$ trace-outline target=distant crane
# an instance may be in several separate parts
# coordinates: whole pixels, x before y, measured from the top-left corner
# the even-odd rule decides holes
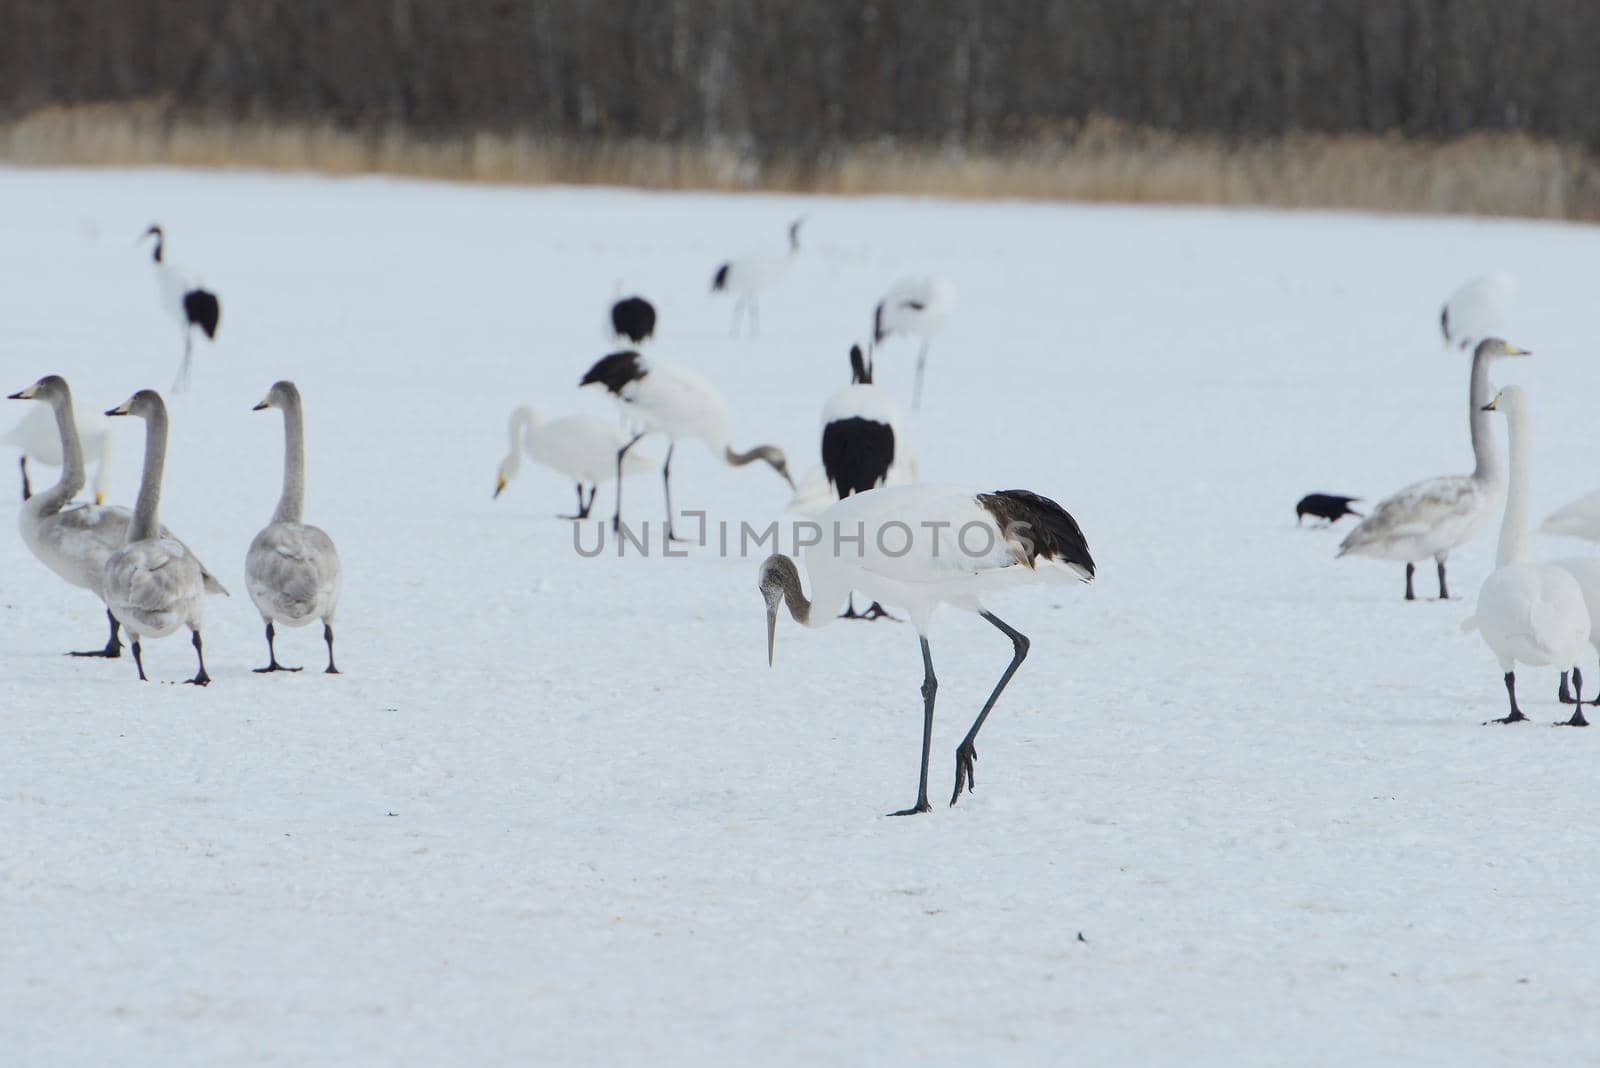
[[[873,335],[874,347],[892,336],[908,336],[921,341],[916,364],[912,409],[920,408],[925,362],[931,342],[944,327],[955,301],[955,285],[947,278],[936,274],[901,277],[881,298],[874,311]]]
[[[670,491],[670,465],[676,442],[687,437],[701,441],[720,459],[731,466],[744,466],[760,459],[771,467],[793,488],[784,453],[774,445],[758,445],[745,452],[737,452],[728,445],[728,406],[719,392],[705,378],[684,368],[656,360],[647,360],[636,351],[624,350],[604,356],[581,378],[580,387],[598,383],[614,396],[637,431],[616,453],[618,491],[612,529],[620,529],[622,470],[627,453],[646,433],[659,433],[670,441],[662,468],[667,517],[667,538],[675,539]]]
[[[787,255],[754,254],[725,262],[718,267],[713,277],[712,292],[730,292],[736,297],[731,328],[731,334],[738,335],[741,312],[747,317],[749,335],[753,337],[758,331],[758,298],[786,275],[794,259],[800,251],[799,233],[805,217],[793,221],[788,228],[789,250]]]
[[[162,308],[180,324],[184,339],[184,353],[180,369],[171,388],[174,393],[185,391],[191,383],[193,331],[198,327],[210,341],[215,338],[220,318],[220,303],[216,294],[200,285],[196,279],[165,259],[164,233],[160,225],[152,225],[142,237],[155,237],[152,259]]]

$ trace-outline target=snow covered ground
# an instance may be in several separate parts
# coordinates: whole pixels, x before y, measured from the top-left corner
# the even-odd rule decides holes
[[[0,392],[58,371],[97,409],[170,382],[181,351],[134,238],[152,222],[223,298],[219,343],[200,352],[193,393],[175,399],[163,515],[235,593],[207,603],[208,690],[172,685],[194,669],[181,637],[147,644],[148,686],[130,662],[73,662],[60,654],[104,641],[101,608],[0,537],[0,1059],[13,1064],[1574,1063],[1600,1051],[1600,834],[1592,809],[1600,733],[1555,729],[1554,673],[1522,672],[1527,725],[1485,728],[1504,708],[1498,669],[1478,638],[1457,630],[1492,562],[1494,529],[1453,560],[1454,603],[1403,603],[1401,565],[1332,557],[1341,532],[1295,528],[1293,502],[1311,489],[1378,497],[1417,477],[1468,470],[1466,359],[1438,342],[1437,302],[1466,277],[1503,265],[1523,284],[1512,338],[1537,354],[1493,376],[1529,385],[1535,410],[1535,517],[1600,483],[1593,430],[1600,383],[1593,332],[1595,228],[1522,222],[880,199],[709,196],[188,173],[0,171]],[[491,503],[509,409],[608,413],[576,380],[611,344],[601,326],[616,281],[658,302],[659,354],[703,370],[733,404],[735,445],[778,442],[801,473],[816,458],[816,417],[881,289],[902,273],[932,269],[955,278],[961,304],[932,356],[915,438],[925,479],[1050,494],[1079,518],[1101,570],[1095,586],[1016,591],[992,604],[1034,647],[980,738],[976,793],[947,809],[955,745],[1008,659],[1009,643],[975,616],[942,614],[932,637],[940,678],[930,815],[885,819],[915,795],[922,664],[910,628],[877,622],[806,632],[783,619],[769,669],[754,559],[578,557],[570,534],[571,485],[534,467]],[[241,578],[244,550],[277,499],[282,418],[249,409],[282,376],[307,398],[310,520],[336,537],[346,565],[338,676],[250,674],[266,650]],[[674,463],[675,501],[720,519],[767,522],[789,493],[763,465],[732,471],[687,445]],[[789,218],[807,213],[804,256],[762,307],[762,338],[729,338],[730,304],[707,293],[715,264],[752,247],[780,251]],[[133,424],[120,437],[113,500],[134,497],[142,433]],[[283,662],[322,666],[317,633],[281,631]],[[910,346],[880,354],[880,381],[909,397]],[[658,483],[630,482],[629,514],[659,519]],[[14,523],[14,468],[1,466],[0,521]]]

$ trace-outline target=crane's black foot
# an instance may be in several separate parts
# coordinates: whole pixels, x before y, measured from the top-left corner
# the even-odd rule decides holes
[[[969,742],[963,742],[958,748],[956,755],[956,773],[955,786],[950,802],[952,806],[956,803],[964,784],[969,793],[975,791],[974,767],[976,756],[975,747]]]
[[[896,817],[931,812],[931,806],[924,796],[913,807],[896,811],[887,815]]]
[[[1514,710],[1506,716],[1487,721],[1484,725],[1495,724],[1507,724],[1527,721],[1527,717],[1519,710]]]
[[[120,641],[108,643],[102,650],[84,651],[71,651],[67,655],[80,658],[102,658],[113,659],[120,658],[122,649]]]
[[[300,667],[287,667],[280,664],[274,659],[265,667],[256,669],[252,669],[254,673],[267,673],[280,671],[291,672],[298,672],[303,669]]]
[[[206,671],[202,668],[195,677],[185,680],[185,684],[199,686],[203,687],[208,685],[212,680]]]
[[[1566,721],[1559,721],[1553,725],[1561,726],[1586,727],[1590,725],[1587,719],[1585,719],[1581,706],[1574,711],[1571,718]]]
[[[333,665],[330,661],[330,663],[324,672],[325,674],[338,675],[343,673]]]
[[[873,602],[871,606],[864,612],[860,613],[855,612],[853,605],[847,605],[847,611],[837,618],[869,621],[880,619],[887,619],[898,622],[900,620],[888,612],[877,602]]]

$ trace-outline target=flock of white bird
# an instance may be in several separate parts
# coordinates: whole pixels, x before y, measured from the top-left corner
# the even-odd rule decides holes
[[[1494,360],[1532,355],[1500,337],[1517,295],[1514,281],[1502,272],[1469,281],[1444,303],[1439,323],[1447,345],[1472,353],[1469,377],[1469,430],[1476,463],[1472,474],[1436,477],[1411,484],[1381,501],[1344,539],[1338,552],[1406,563],[1405,599],[1414,600],[1413,574],[1417,561],[1435,560],[1440,600],[1449,600],[1446,565],[1450,552],[1470,541],[1503,506],[1496,567],[1480,588],[1476,610],[1461,626],[1481,635],[1501,666],[1510,712],[1497,723],[1525,721],[1516,696],[1515,666],[1556,667],[1561,673],[1558,700],[1576,707],[1563,725],[1584,726],[1581,661],[1587,646],[1600,650],[1600,558],[1567,559],[1545,564],[1531,559],[1528,524],[1531,412],[1527,393],[1513,385],[1491,394],[1488,369]],[[1541,531],[1600,541],[1600,495],[1597,491],[1557,511],[1542,523]],[[1508,421],[1509,473],[1498,452],[1490,421],[1492,412],[1502,413]]]
[[[50,374],[7,398],[41,402],[3,438],[22,452],[23,505],[18,518],[23,541],[34,555],[67,583],[94,592],[106,606],[110,634],[104,648],[70,655],[109,658],[121,657],[120,629],[126,631],[139,678],[146,681],[141,643],[187,629],[197,658],[197,671],[187,682],[204,687],[209,681],[201,638],[204,596],[228,592],[182,540],[160,522],[159,509],[167,448],[169,415],[162,396],[145,389],[102,414],[77,411],[68,382]],[[257,672],[290,671],[275,659],[275,624],[300,626],[320,620],[328,653],[327,672],[336,674],[332,625],[342,583],[338,550],[325,532],[301,521],[305,491],[302,398],[292,382],[275,382],[256,410],[275,408],[283,413],[286,439],[282,496],[270,521],[255,537],[245,554],[246,587],[264,622],[270,662]],[[193,330],[213,339],[221,312],[218,298],[165,260],[163,229],[153,225],[144,236],[156,239],[152,256],[161,303],[182,325],[186,344],[174,391],[187,388],[192,374]],[[113,438],[110,417],[137,416],[145,421],[145,449],[140,487],[134,509],[104,504]],[[56,484],[35,494],[28,478],[28,459],[62,469]],[[93,502],[73,502],[85,484],[85,462],[91,456],[97,465]]]
[[[627,476],[655,469],[636,447],[648,435],[665,442],[661,465],[667,538],[676,538],[670,464],[679,443],[696,440],[732,468],[764,462],[795,491],[788,510],[829,533],[802,553],[813,596],[805,597],[796,560],[776,554],[762,564],[758,584],[766,607],[770,660],[780,606],[803,626],[818,627],[839,619],[889,618],[884,603],[904,610],[918,633],[924,660],[924,731],[916,802],[896,815],[928,811],[928,767],[936,683],[928,637],[932,613],[941,604],[980,614],[1013,642],[1013,658],[956,751],[956,780],[950,803],[975,784],[976,735],[1028,650],[1028,639],[985,609],[981,598],[990,591],[1036,582],[1090,582],[1095,566],[1077,522],[1052,499],[1023,490],[986,490],[920,484],[917,460],[907,440],[907,420],[898,402],[873,380],[873,355],[892,338],[907,338],[919,344],[912,408],[919,407],[928,349],[947,320],[956,299],[953,283],[936,275],[899,279],[870,309],[869,349],[850,348],[851,382],[823,401],[817,463],[795,485],[784,450],[768,443],[737,450],[732,443],[728,406],[714,385],[693,369],[646,354],[658,326],[655,308],[641,296],[617,296],[609,318],[615,335],[632,346],[601,357],[579,378],[579,388],[600,387],[617,403],[622,423],[572,415],[542,423],[531,407],[518,407],[509,416],[507,453],[500,465],[494,493],[498,498],[526,459],[564,475],[576,485],[576,518],[589,517],[600,484],[616,483],[612,530],[623,528],[622,485]],[[801,219],[789,225],[787,252],[733,259],[714,269],[711,290],[735,297],[730,332],[753,334],[759,329],[759,300],[781,282],[800,253]],[[852,595],[859,592],[872,601],[866,612],[856,613]],[[900,542],[877,536],[884,531],[905,532]]]

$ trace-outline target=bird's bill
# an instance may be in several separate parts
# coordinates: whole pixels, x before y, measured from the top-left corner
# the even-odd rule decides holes
[[[497,476],[495,489],[491,499],[497,498],[507,485],[506,479],[502,476]]]
[[[124,416],[131,415],[131,407],[132,397],[129,400],[114,408],[105,411],[105,416]]]
[[[769,667],[773,665],[774,656],[775,636],[777,613],[775,608],[769,608],[767,615],[767,638]]]
[[[7,399],[36,399],[38,388],[38,384],[36,383],[28,387],[15,393],[7,395]]]
[[[105,497],[103,492],[96,492],[94,496],[94,501],[97,506],[103,505]]]
[[[252,407],[251,411],[260,411],[269,409],[270,407],[269,399],[264,399]]]
[[[1530,356],[1533,354],[1530,350],[1526,350],[1519,347],[1508,342],[1506,345],[1506,354],[1513,356]]]
[[[1486,411],[1497,411],[1499,397],[1498,395],[1486,404],[1482,406],[1481,410]]]

